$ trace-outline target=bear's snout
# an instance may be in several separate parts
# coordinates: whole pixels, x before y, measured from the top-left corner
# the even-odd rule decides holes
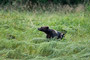
[[[38,30],[41,30],[39,27]]]

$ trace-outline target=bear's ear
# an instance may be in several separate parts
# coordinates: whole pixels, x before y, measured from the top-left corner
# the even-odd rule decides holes
[[[46,28],[49,29],[48,25]]]

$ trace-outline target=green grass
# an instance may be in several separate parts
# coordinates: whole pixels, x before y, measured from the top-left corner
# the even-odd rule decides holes
[[[26,60],[30,59],[28,60],[90,60],[90,14],[86,13],[87,12],[70,13],[64,14],[66,13],[58,12],[59,11],[53,12],[34,12],[22,11],[24,12],[16,11],[7,11],[1,10],[0,13],[0,60],[4,60],[5,59],[9,60],[12,59]],[[40,26],[48,26],[52,29],[54,29],[58,31],[66,30],[67,32],[63,40],[51,39],[47,39],[45,38],[45,34],[37,30],[38,27],[42,27]],[[12,37],[10,37],[10,35],[15,36],[15,39],[12,39]]]

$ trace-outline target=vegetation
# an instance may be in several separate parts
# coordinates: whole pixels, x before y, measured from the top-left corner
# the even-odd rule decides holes
[[[87,1],[85,0],[0,0],[0,4],[5,4],[3,5],[8,4],[13,4],[14,2],[22,4],[26,4],[27,2],[38,3],[51,3],[49,2],[56,3],[67,4],[71,4],[84,3],[85,2],[86,3],[90,1],[88,0]]]
[[[2,8],[0,8],[0,60],[4,60],[4,59],[8,60],[12,59],[17,60],[17,59],[22,60],[90,60],[90,19],[90,8],[88,4],[84,6],[81,4],[78,5],[69,7],[71,6],[67,5],[51,5],[46,8],[38,6],[36,9],[34,8],[31,10],[24,10],[22,11],[18,9],[12,9],[12,7],[10,7],[10,9],[6,7]],[[65,36],[62,40],[53,38],[54,39],[47,39],[45,38],[45,34],[37,30],[38,27],[42,27],[40,26],[49,26],[49,27],[58,31],[66,30],[67,32]]]

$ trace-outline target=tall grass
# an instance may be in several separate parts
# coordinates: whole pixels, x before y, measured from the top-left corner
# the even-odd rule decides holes
[[[27,60],[25,59],[40,60],[90,60],[90,36],[90,19],[90,14],[89,14],[83,10],[85,8],[81,6],[83,5],[79,5],[80,9],[77,7],[75,11],[75,9],[69,12],[68,10],[73,7],[71,7],[66,9],[66,10],[62,8],[64,10],[60,11],[62,10],[57,11],[53,10],[51,12],[45,11],[40,12],[40,11],[35,10],[32,12],[26,11],[8,10],[1,10],[0,13],[0,58],[1,60],[8,59],[21,59]],[[64,38],[65,39],[59,40],[61,39],[46,39],[44,33],[38,31],[37,28],[42,26],[49,26],[49,27],[58,31],[66,30],[67,32]],[[53,7],[52,9],[54,9]],[[78,9],[80,10],[77,10]],[[14,37],[16,38],[13,38]]]

